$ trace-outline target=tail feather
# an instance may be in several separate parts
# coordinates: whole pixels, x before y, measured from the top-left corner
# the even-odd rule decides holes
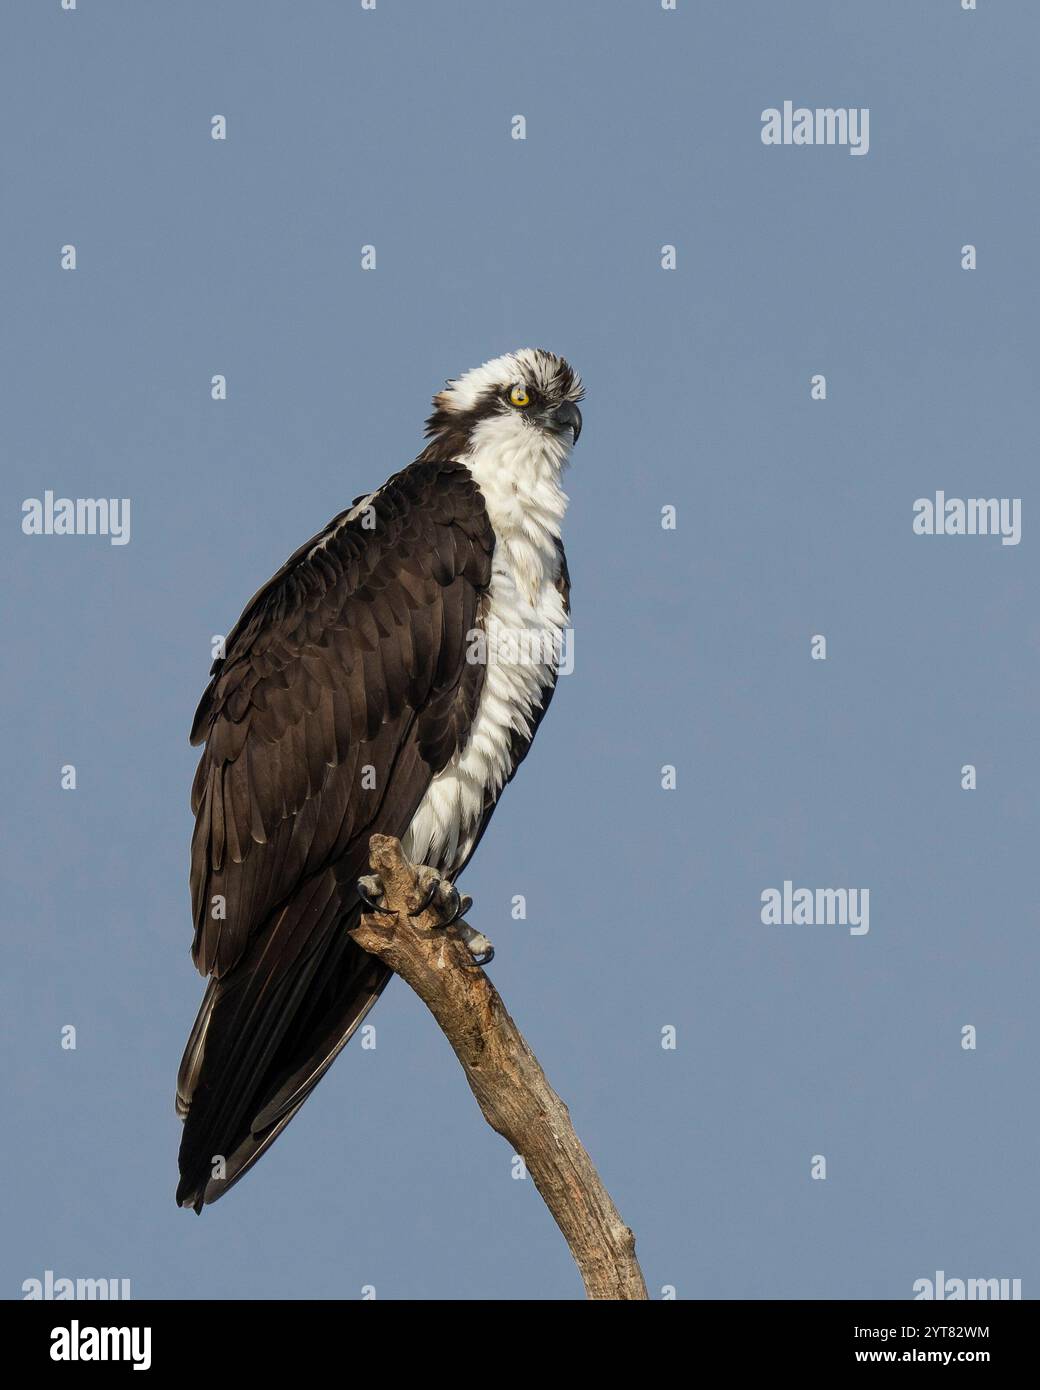
[[[200,1210],[223,1195],[252,1165],[284,1129],[349,1040],[386,985],[391,972],[347,935],[362,911],[354,893],[329,873],[313,881],[278,913],[231,973],[211,981],[185,1051],[178,1079],[177,1108],[186,1120],[181,1144],[178,1204]]]

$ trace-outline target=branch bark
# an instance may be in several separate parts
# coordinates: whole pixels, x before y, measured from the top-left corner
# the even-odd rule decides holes
[[[453,927],[443,928],[443,913],[433,905],[414,918],[409,915],[421,903],[416,868],[404,857],[399,840],[376,834],[370,840],[370,868],[382,880],[386,912],[367,914],[350,934],[356,942],[399,974],[428,1007],[456,1053],[487,1123],[514,1147],[564,1236],[579,1269],[589,1300],[646,1300],[647,1291],[635,1253],[635,1238],[620,1216],[572,1126],[567,1107],[550,1086],[538,1062],[483,970],[474,966],[471,954]]]

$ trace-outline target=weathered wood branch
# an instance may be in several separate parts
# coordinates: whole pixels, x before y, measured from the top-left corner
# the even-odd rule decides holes
[[[456,1053],[487,1123],[514,1147],[567,1241],[590,1299],[645,1300],[648,1294],[635,1253],[635,1238],[620,1216],[572,1126],[567,1108],[550,1086],[538,1062],[484,971],[477,967],[454,927],[443,928],[443,911],[432,905],[416,917],[409,916],[421,903],[416,867],[404,857],[398,839],[375,834],[370,841],[371,869],[383,882],[385,912],[366,914],[351,934],[356,942],[399,974],[428,1007]]]

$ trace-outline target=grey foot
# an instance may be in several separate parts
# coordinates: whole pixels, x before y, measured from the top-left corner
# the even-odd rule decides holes
[[[384,890],[381,881],[377,875],[371,874],[359,879],[356,884],[356,891],[362,903],[372,912],[396,916],[397,912],[382,905]]]
[[[461,920],[462,915],[472,907],[472,898],[467,895],[460,895],[454,885],[435,868],[424,865],[419,869],[418,884],[421,895],[420,905],[410,916],[418,916],[433,904],[444,914],[445,920],[439,924],[439,930],[455,924],[460,938],[474,957],[473,964],[479,968],[487,964],[494,958],[494,948],[486,937]]]
[[[482,967],[490,963],[494,958],[495,950],[488,938],[465,923],[458,923],[458,929],[460,937],[474,957],[473,963],[474,967]]]
[[[445,927],[455,922],[472,904],[472,898],[462,896],[451,882],[436,869],[427,865],[421,865],[417,877],[420,900],[419,906],[408,915],[418,917],[431,906],[435,906],[445,918],[438,926]]]

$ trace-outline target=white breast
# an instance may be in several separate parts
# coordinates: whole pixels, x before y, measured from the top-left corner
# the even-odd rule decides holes
[[[467,859],[482,818],[486,793],[495,799],[514,767],[510,751],[514,731],[528,738],[546,686],[551,685],[568,618],[557,584],[560,564],[557,544],[567,500],[558,479],[566,453],[564,446],[519,422],[498,419],[475,431],[472,450],[464,459],[481,489],[496,538],[483,644],[474,641],[470,654],[487,662],[477,714],[465,745],[432,782],[418,808],[404,840],[404,852],[415,862],[432,864],[446,871]]]

